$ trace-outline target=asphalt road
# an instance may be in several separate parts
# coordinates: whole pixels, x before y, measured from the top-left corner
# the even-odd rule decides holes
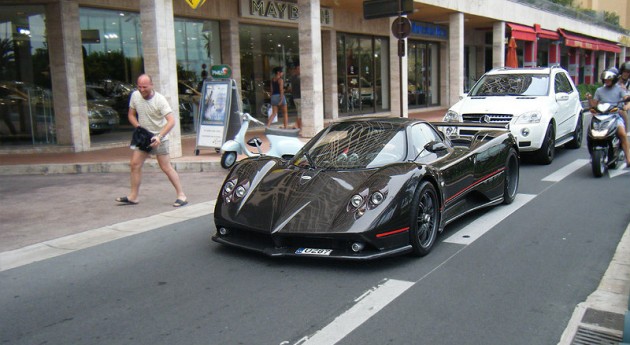
[[[448,227],[430,256],[418,259],[406,256],[361,263],[302,259],[273,259],[212,243],[209,238],[214,228],[211,216],[204,216],[17,268],[0,272],[0,344],[401,344],[557,344],[575,306],[595,290],[630,219],[625,196],[630,174],[593,179],[585,150],[561,150],[553,164],[546,166],[523,164],[516,207],[502,206],[468,215]],[[470,224],[484,232],[470,235],[465,232]]]

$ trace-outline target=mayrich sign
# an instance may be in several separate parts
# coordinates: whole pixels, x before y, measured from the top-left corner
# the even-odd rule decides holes
[[[191,8],[196,9],[205,3],[206,0],[185,0]]]
[[[287,22],[297,22],[299,18],[299,10],[297,4],[283,1],[265,0],[240,0],[240,8],[241,16],[250,18],[272,20]],[[328,8],[320,8],[320,21],[322,26],[333,26],[333,17],[332,10]]]

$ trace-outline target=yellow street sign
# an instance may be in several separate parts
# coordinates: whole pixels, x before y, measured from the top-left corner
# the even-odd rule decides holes
[[[206,0],[185,0],[192,9],[196,9],[205,3]]]

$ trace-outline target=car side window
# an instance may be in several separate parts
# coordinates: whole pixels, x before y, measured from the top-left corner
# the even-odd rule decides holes
[[[425,150],[424,148],[427,143],[434,141],[443,141],[439,135],[432,127],[425,123],[415,124],[411,129],[411,136],[414,153],[416,155],[420,154],[420,158],[431,153]]]
[[[555,92],[557,93],[562,92],[569,93],[573,92],[573,90],[565,74],[561,73],[557,73],[555,76]]]

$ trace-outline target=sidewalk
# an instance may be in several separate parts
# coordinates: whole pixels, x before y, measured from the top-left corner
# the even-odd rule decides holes
[[[118,147],[99,149],[85,152],[71,153],[44,153],[12,154],[0,155],[0,175],[49,174],[98,173],[129,172],[128,164],[130,153],[127,142],[120,142]],[[172,159],[172,164],[178,172],[196,172],[209,171],[215,169],[221,169],[220,164],[221,155],[212,149],[201,149],[199,155],[195,155],[196,138],[193,134],[182,137],[182,157]],[[420,111],[410,114],[410,118],[416,118],[440,122],[447,109],[439,108],[426,111]],[[263,141],[263,150],[268,144],[263,134],[264,128],[260,127],[249,127],[248,136],[259,136]],[[160,171],[155,159],[149,158],[145,164],[145,171]]]
[[[181,223],[211,214],[221,184],[227,171],[220,167],[220,154],[212,150],[201,150],[199,155],[195,156],[196,137],[190,136],[182,140],[182,156],[172,160],[181,177],[190,205],[180,209],[173,208],[174,191],[154,159],[149,159],[145,165],[140,204],[133,206],[120,206],[113,199],[128,194],[130,150],[125,142],[116,147],[78,153],[49,153],[0,155],[0,173],[2,180],[0,191],[4,201],[0,214],[0,271],[53,257],[123,237],[158,228],[166,224]],[[627,309],[630,290],[630,226],[620,241],[617,251],[597,290],[576,307],[559,344],[616,344],[622,337],[624,314]],[[445,108],[410,114],[414,118],[441,121]],[[259,136],[264,140],[263,127],[252,128],[249,134]]]

